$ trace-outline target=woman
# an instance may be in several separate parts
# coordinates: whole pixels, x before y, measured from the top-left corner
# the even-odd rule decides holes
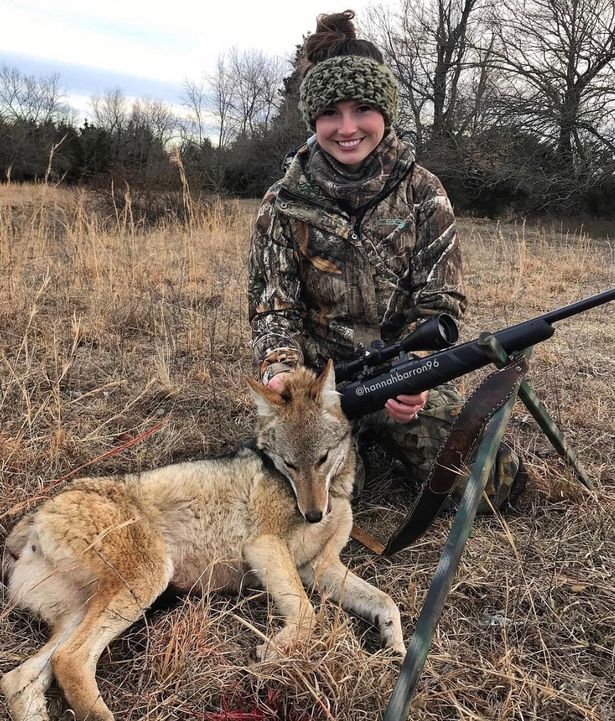
[[[459,319],[465,308],[460,250],[451,205],[438,178],[415,163],[411,148],[397,136],[394,128],[399,108],[397,81],[374,44],[356,37],[352,11],[319,16],[316,32],[305,41],[303,77],[300,89],[300,109],[316,140],[303,146],[293,158],[283,178],[268,191],[259,211],[250,252],[249,311],[255,355],[262,381],[280,392],[288,372],[298,365],[322,366],[327,358],[346,361],[377,338],[388,344],[411,331],[417,322],[444,311]],[[359,432],[366,431],[405,463],[414,482],[424,482],[437,452],[463,402],[451,384],[417,395],[399,396],[388,401],[384,412],[373,414],[361,422]],[[517,457],[504,446],[500,452],[489,494],[498,507],[505,501],[518,467]]]

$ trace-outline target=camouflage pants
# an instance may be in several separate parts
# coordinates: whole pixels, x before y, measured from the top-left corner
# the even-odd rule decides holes
[[[392,456],[403,463],[407,471],[409,483],[421,488],[426,480],[442,443],[447,436],[451,425],[463,406],[464,400],[451,384],[445,384],[430,391],[426,405],[416,419],[406,424],[395,423],[384,411],[371,414],[356,423],[355,436],[359,445],[362,436],[366,436],[380,445]],[[513,450],[503,443],[498,452],[495,463],[486,487],[486,493],[495,508],[501,508],[515,492],[523,489],[513,488],[520,462]],[[359,459],[355,484],[356,494],[360,493],[365,482],[365,472],[363,464]],[[467,476],[461,476],[452,497],[455,501],[460,499],[467,483]],[[490,505],[484,498],[479,505],[479,513],[490,512]]]

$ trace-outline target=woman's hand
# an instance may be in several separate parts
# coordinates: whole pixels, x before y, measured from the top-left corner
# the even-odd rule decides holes
[[[385,407],[387,414],[394,420],[399,423],[407,423],[415,419],[418,413],[424,406],[427,400],[428,395],[428,391],[425,391],[420,394],[414,395],[399,395],[394,399],[390,399],[386,402]]]

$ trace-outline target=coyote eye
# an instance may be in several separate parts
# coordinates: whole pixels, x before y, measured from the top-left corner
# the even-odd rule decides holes
[[[284,462],[287,467],[292,470],[297,470],[297,466],[296,466],[290,462],[284,459],[283,460]]]
[[[318,459],[317,464],[319,466],[323,465],[327,459],[329,454],[329,451],[328,451]]]

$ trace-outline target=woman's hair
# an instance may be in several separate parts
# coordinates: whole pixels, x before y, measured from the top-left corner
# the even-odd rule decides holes
[[[307,38],[304,44],[302,61],[300,65],[302,80],[299,91],[299,107],[306,124],[310,129],[315,130],[316,120],[325,109],[345,101],[353,100],[372,105],[382,113],[387,127],[396,123],[399,112],[399,93],[398,82],[389,67],[383,63],[383,55],[371,41],[357,39],[353,21],[354,11],[348,10],[344,12],[319,16],[316,32]]]
[[[355,16],[354,10],[347,10],[341,13],[323,14],[318,17],[316,31],[307,38],[303,47],[303,56],[300,66],[300,71],[302,78],[312,66],[322,61],[333,57],[351,55],[367,57],[382,63],[383,59],[382,53],[374,44],[367,40],[357,38],[355,28],[352,21]]]

